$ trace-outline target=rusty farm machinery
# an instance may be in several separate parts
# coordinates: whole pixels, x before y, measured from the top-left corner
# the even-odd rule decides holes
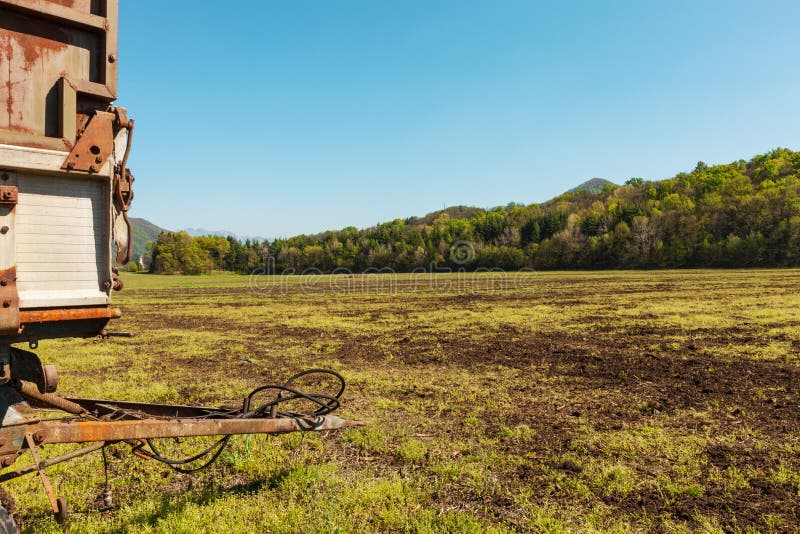
[[[133,176],[127,166],[135,126],[124,108],[112,104],[117,96],[118,0],[0,0],[0,174],[0,467],[0,483],[29,473],[39,475],[57,520],[66,520],[67,504],[56,495],[46,473],[47,467],[95,452],[112,443],[128,443],[135,454],[160,461],[181,472],[216,460],[232,435],[328,430],[361,424],[334,416],[344,389],[344,379],[335,372],[314,369],[296,375],[284,383],[263,386],[250,393],[237,408],[215,408],[58,397],[57,380],[55,367],[43,364],[34,352],[17,347],[22,343],[34,350],[42,339],[120,335],[107,329],[109,322],[121,315],[111,304],[111,293],[123,287],[116,268],[132,260],[132,229],[127,213],[133,198]],[[210,447],[184,459],[167,458],[154,439],[195,436],[221,436]],[[311,375],[321,375],[335,384],[329,393],[308,393],[297,384]],[[42,448],[48,444],[83,443],[82,449],[46,459]],[[0,532],[16,532],[16,527],[7,512],[0,507]]]

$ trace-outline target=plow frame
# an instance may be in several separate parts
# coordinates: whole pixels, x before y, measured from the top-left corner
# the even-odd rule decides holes
[[[276,413],[274,405],[299,398],[314,398],[306,394],[282,399],[282,392],[294,390],[287,386],[261,386],[245,399],[241,409],[61,397],[45,391],[45,387],[18,379],[0,387],[0,467],[9,468],[28,450],[31,454],[33,464],[0,473],[0,483],[38,472],[57,522],[62,523],[68,518],[66,500],[57,496],[45,471],[48,467],[81,457],[116,443],[128,443],[136,456],[169,462],[159,456],[149,439],[222,436],[209,464],[217,457],[230,436],[246,434],[280,434],[294,432],[325,431],[363,425],[363,422],[347,420],[327,413],[337,407],[343,388],[333,397],[319,395],[316,402],[327,407],[309,415]],[[253,393],[274,387],[281,392],[270,410],[249,410]],[[90,444],[89,446],[51,458],[43,458],[40,450],[44,444]],[[67,417],[56,419],[42,419],[33,407],[66,412]],[[148,444],[156,454],[143,450]],[[209,454],[212,449],[208,449],[202,456]],[[333,404],[326,404],[332,398]]]

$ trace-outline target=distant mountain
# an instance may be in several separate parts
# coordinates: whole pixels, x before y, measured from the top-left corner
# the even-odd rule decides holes
[[[713,166],[698,161],[694,168],[659,182],[633,177],[621,185],[597,177],[547,201],[528,205],[512,204],[484,209],[458,205],[421,216],[394,220],[359,230],[353,227],[311,235],[301,235],[273,241],[268,249],[277,273],[286,270],[301,272],[312,267],[327,273],[339,269],[361,272],[378,267],[403,272],[442,267],[516,270],[521,268],[546,269],[588,269],[800,266],[800,151],[778,148],[752,158]],[[237,270],[248,273],[263,263],[258,247],[252,247],[251,262]]]
[[[592,194],[598,194],[603,192],[606,186],[619,187],[611,181],[601,178],[593,178],[568,191],[569,192],[585,191]]]
[[[203,228],[186,228],[183,230],[193,237],[198,237],[211,235],[215,236],[228,237],[238,237],[235,233],[229,231],[223,230],[210,230]]]
[[[241,236],[232,232],[224,230],[210,230],[203,228],[187,228],[182,231],[184,231],[193,237],[200,237],[209,235],[223,237],[231,237],[243,242],[249,239],[251,240],[264,241],[271,241],[270,238],[259,236]]]
[[[145,258],[145,263],[149,263],[149,252],[147,249],[147,243],[151,241],[156,241],[160,233],[168,231],[152,223],[145,219],[139,218],[130,218],[130,221],[133,226],[134,232],[133,260],[138,262],[141,255]]]

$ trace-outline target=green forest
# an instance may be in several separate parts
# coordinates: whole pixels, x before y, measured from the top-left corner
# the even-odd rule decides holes
[[[782,148],[749,159],[711,167],[700,161],[693,170],[659,182],[634,177],[621,186],[606,182],[600,187],[580,187],[541,204],[513,204],[488,210],[460,205],[418,217],[396,220],[365,229],[355,227],[263,242],[212,236],[194,238],[183,232],[163,232],[152,245],[151,272],[195,274],[218,269],[246,273],[269,267],[277,273],[301,273],[313,268],[323,272],[362,272],[372,269],[391,269],[397,272],[445,269],[614,269],[724,267],[771,267],[800,265],[800,153]]]

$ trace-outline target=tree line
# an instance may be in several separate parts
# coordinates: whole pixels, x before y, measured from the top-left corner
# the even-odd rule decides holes
[[[396,220],[365,229],[355,227],[264,242],[212,236],[193,238],[184,232],[162,233],[152,247],[151,272],[197,274],[217,269],[245,273],[269,267],[277,273],[300,273],[307,270],[364,272],[369,269],[391,269],[397,272],[444,269],[582,269],[800,266],[800,153],[781,148],[750,159],[711,167],[700,161],[693,170],[659,182],[634,177],[621,186],[608,183],[599,191],[577,189],[540,204],[522,205],[514,203],[488,210],[460,205],[419,217]]]

